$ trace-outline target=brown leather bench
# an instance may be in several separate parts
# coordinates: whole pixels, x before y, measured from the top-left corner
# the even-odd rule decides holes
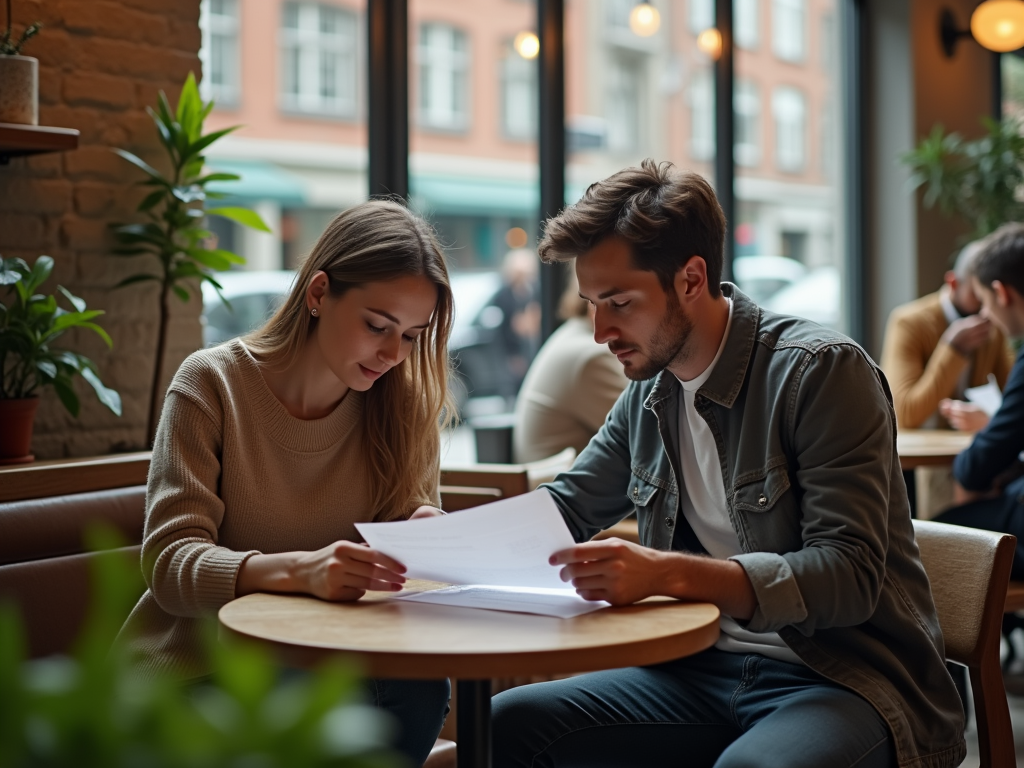
[[[90,564],[94,558],[118,554],[138,564],[144,517],[145,485],[134,486],[0,503],[0,600],[10,601],[19,609],[25,625],[30,656],[34,658],[69,651],[88,613],[90,602]],[[128,545],[112,552],[100,553],[87,551],[86,532],[92,524],[101,522],[117,530]]]

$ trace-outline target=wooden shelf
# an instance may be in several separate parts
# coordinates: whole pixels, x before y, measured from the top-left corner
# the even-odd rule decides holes
[[[102,490],[146,484],[151,452],[145,451],[86,458],[36,461],[28,464],[0,467],[0,502],[14,501]]]
[[[0,164],[6,165],[12,157],[16,157],[49,152],[72,150],[78,148],[79,130],[66,128],[0,123]]]

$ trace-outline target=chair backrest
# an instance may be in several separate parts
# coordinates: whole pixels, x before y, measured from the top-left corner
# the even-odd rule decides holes
[[[568,448],[549,458],[526,464],[479,464],[441,467],[441,493],[442,507],[447,511],[456,511],[525,493],[554,478],[558,473],[571,467],[576,454],[574,449]]]
[[[977,723],[981,766],[1016,766],[1014,744],[999,659],[999,646],[1005,597],[1016,543],[1014,536],[928,521],[914,520],[915,533],[923,564],[929,578],[944,639],[947,659],[965,665],[970,672]]]

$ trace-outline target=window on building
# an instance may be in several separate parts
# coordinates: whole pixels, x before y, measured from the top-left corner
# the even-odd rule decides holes
[[[510,40],[504,47],[501,65],[501,115],[503,135],[508,138],[528,140],[535,138],[537,131],[538,89],[536,59],[528,60],[516,53]]]
[[[636,0],[606,0],[606,17],[608,25],[613,28],[629,29],[629,21],[631,13],[636,4]]]
[[[773,50],[776,56],[782,60],[794,62],[802,61],[806,55],[806,41],[805,37],[806,15],[806,0],[773,0],[772,21],[772,32]]]
[[[772,110],[774,119],[776,136],[776,165],[781,170],[789,172],[801,172],[804,168],[805,162],[806,124],[806,108],[804,95],[800,90],[786,85],[775,89],[772,95]]]
[[[419,121],[422,126],[444,130],[464,130],[468,125],[468,79],[469,59],[467,39],[463,32],[449,25],[434,23],[427,23],[420,26],[418,53],[418,91]]]
[[[357,110],[358,77],[357,56],[357,25],[355,13],[331,6],[309,3],[286,2],[283,7],[283,21],[281,33],[282,88],[281,103],[284,110],[355,118]]]
[[[737,80],[734,92],[735,134],[734,157],[737,165],[751,167],[759,164],[761,153],[760,121],[761,113],[760,88],[754,81],[742,78]]]
[[[641,114],[644,84],[644,80],[642,71],[644,62],[638,57],[616,52],[609,57],[608,65],[605,115],[607,123],[607,144],[609,150],[620,152],[630,152],[638,148],[641,142]]]
[[[240,61],[238,0],[205,0],[201,3],[200,26],[202,34],[202,45],[200,51],[203,73],[200,88],[204,99],[213,99],[219,107],[238,105],[240,90]]]
[[[756,49],[759,41],[759,6],[760,0],[734,0],[733,10],[735,42],[739,47],[750,50]]]
[[[715,0],[689,0],[689,11],[688,15],[689,27],[694,34],[698,34],[706,29],[715,26],[715,11],[714,4]]]
[[[708,69],[702,69],[694,72],[689,89],[690,123],[690,154],[694,160],[708,160],[714,157],[715,147],[714,89],[712,72]]]

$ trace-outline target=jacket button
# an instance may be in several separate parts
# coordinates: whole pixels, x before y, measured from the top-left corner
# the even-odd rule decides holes
[[[762,494],[759,498],[758,501],[758,505],[762,507],[766,506],[767,504],[767,500],[766,496]]]
[[[670,517],[665,518],[665,523],[668,528],[672,528],[674,525],[674,520]]]
[[[638,498],[638,486],[635,486],[633,490],[633,498],[636,499]]]

